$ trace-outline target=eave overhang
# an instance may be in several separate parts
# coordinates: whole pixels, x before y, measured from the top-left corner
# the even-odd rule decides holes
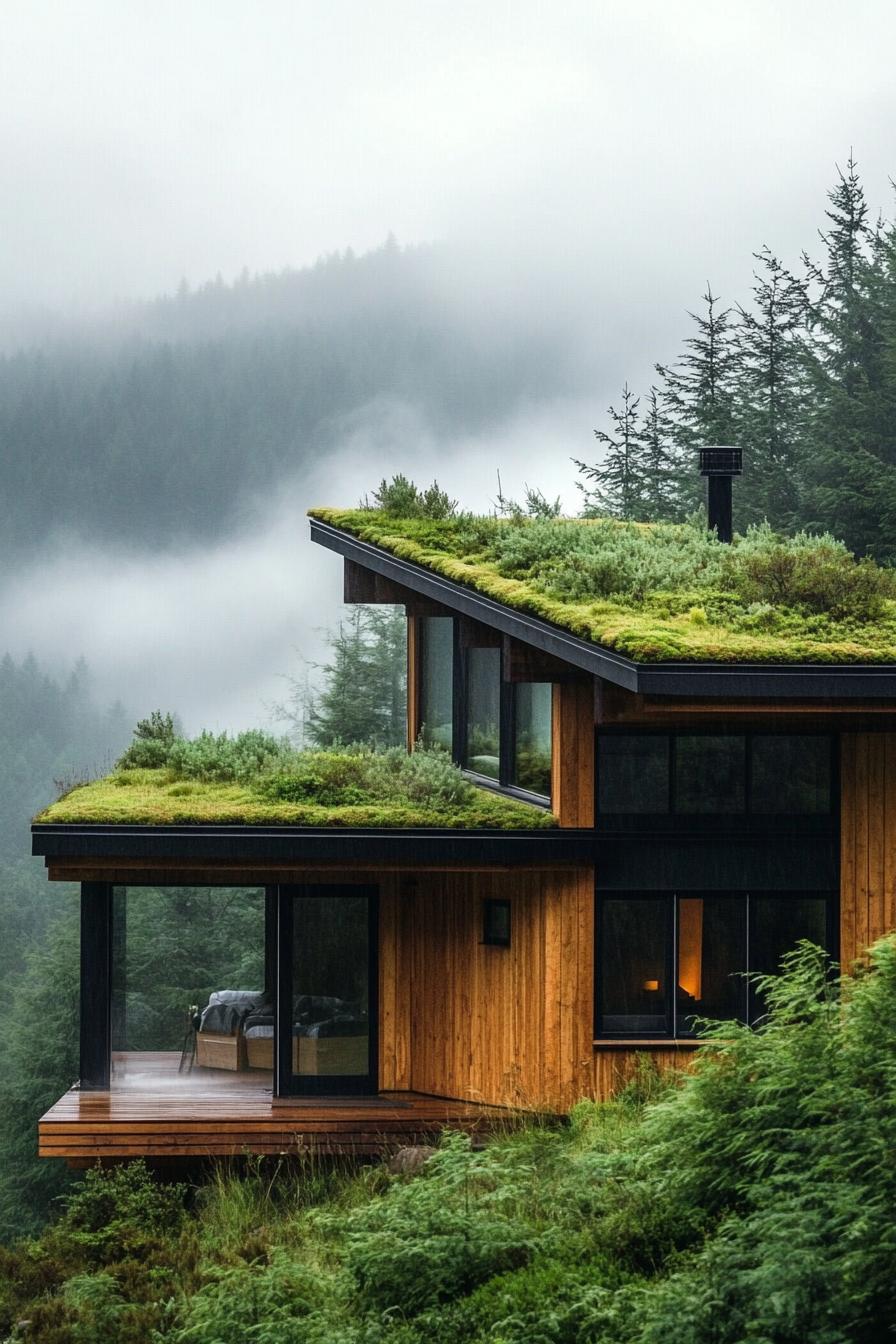
[[[190,826],[151,826],[80,824],[32,824],[32,854],[44,857],[48,865],[111,859],[121,867],[150,863],[208,862],[256,868],[263,864],[304,866],[317,864],[412,868],[445,867],[485,869],[491,866],[543,867],[589,865],[594,859],[594,831],[563,828],[508,831],[440,829],[369,829],[194,825]]]
[[[627,690],[650,696],[681,696],[695,699],[858,700],[896,700],[896,664],[837,665],[804,663],[797,664],[639,663],[589,642],[539,618],[510,608],[480,593],[394,555],[318,519],[310,520],[311,540],[425,597]]]

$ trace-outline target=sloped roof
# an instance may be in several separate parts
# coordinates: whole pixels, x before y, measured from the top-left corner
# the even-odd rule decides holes
[[[708,539],[694,551],[695,529],[562,518],[545,523],[462,517],[440,520],[398,518],[378,510],[311,509],[312,539],[417,591],[632,690],[661,694],[874,698],[896,697],[896,599],[881,597],[873,620],[747,600],[713,576],[737,564],[738,550]],[[644,552],[661,547],[676,577],[674,584],[651,587],[649,574],[643,593],[612,592],[612,576],[604,579],[604,592],[590,596],[588,564],[600,573],[602,541],[607,565],[612,565],[616,539],[631,550],[631,537],[642,538]],[[561,564],[557,556],[566,546],[568,554]],[[695,568],[687,572],[692,551]]]

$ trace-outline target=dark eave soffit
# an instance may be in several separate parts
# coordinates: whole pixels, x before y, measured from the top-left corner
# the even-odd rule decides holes
[[[422,869],[432,866],[486,868],[493,865],[530,867],[593,863],[595,834],[589,830],[546,828],[527,831],[498,831],[415,828],[406,830],[205,825],[171,826],[66,823],[32,825],[32,853],[49,861],[107,859],[138,865],[139,861],[216,861],[248,866],[267,862],[284,864],[363,863],[373,867],[395,863]]]
[[[593,675],[636,693],[654,696],[681,696],[735,700],[745,698],[814,700],[835,699],[896,699],[896,665],[752,664],[682,663],[640,664],[580,638],[534,616],[514,610],[486,596],[400,558],[317,519],[310,519],[311,540],[445,607],[483,623]]]

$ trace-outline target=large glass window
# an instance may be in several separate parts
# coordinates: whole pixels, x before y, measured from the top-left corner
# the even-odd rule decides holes
[[[671,961],[667,897],[607,900],[602,903],[599,935],[600,943],[599,1017],[601,1033],[608,1035],[654,1035],[667,1033],[670,1019],[669,976]]]
[[[701,1019],[755,1021],[765,1012],[765,1005],[748,978],[753,973],[777,973],[784,955],[803,939],[826,946],[829,899],[822,895],[756,894],[740,893],[609,896],[601,900],[597,925],[597,1032],[603,1036],[688,1036],[697,1033]]]
[[[828,902],[822,897],[810,896],[783,901],[777,898],[757,896],[751,900],[751,970],[764,974],[776,974],[780,968],[782,959],[802,938],[825,947],[827,936]],[[765,999],[754,985],[751,989],[751,1016],[755,1019],[766,1011]]]
[[[756,734],[751,739],[750,811],[757,814],[822,814],[831,810],[832,743],[829,737],[822,735]]]
[[[598,781],[598,810],[600,814],[661,814],[669,811],[669,763],[670,741],[668,735],[638,734],[599,734]]]
[[[293,1020],[292,1025],[292,1073],[301,1080],[333,1077],[367,1079],[370,1074],[369,898],[365,895],[325,893],[294,898],[292,965]]]
[[[450,752],[452,748],[453,724],[453,635],[454,623],[452,617],[426,617],[419,620],[420,650],[420,734],[425,745],[429,747],[437,746]]]
[[[762,817],[816,817],[832,817],[833,739],[826,734],[720,733],[696,732],[662,733],[624,733],[604,732],[598,734],[597,789],[598,816],[663,816],[669,814],[685,817],[754,817],[760,826]]]
[[[746,984],[743,972],[747,965],[747,898],[742,895],[722,896],[681,897],[677,903],[678,929],[677,1023],[679,1032],[693,1033],[700,1018],[744,1020]]]
[[[550,799],[552,754],[552,684],[548,682],[512,682],[502,679],[502,650],[497,647],[469,647],[458,667],[455,657],[455,623],[453,617],[426,617],[418,619],[418,649],[419,735],[424,745],[451,751],[461,766],[503,787],[521,789],[545,799]]]
[[[511,782],[518,787],[546,797],[550,795],[551,779],[551,755],[552,687],[550,683],[517,683],[513,689],[514,707],[514,738],[513,765]]]
[[[466,751],[465,764],[467,768],[488,778],[499,780],[501,773],[501,651],[497,648],[472,648],[467,651],[467,682]]]
[[[116,887],[113,900],[112,1019],[111,1086],[116,1089],[184,1090],[203,1091],[235,1085],[270,1087],[272,1039],[263,1058],[252,1063],[247,1052],[246,1029],[250,1016],[273,1032],[272,946],[266,950],[265,892],[259,888]],[[256,1064],[263,1072],[251,1073]],[[268,922],[267,939],[273,934]]]
[[[722,814],[743,812],[745,807],[745,738],[740,735],[678,735],[675,742],[674,794],[676,811],[680,813]]]

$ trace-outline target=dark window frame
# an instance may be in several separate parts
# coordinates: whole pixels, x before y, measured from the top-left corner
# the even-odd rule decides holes
[[[452,685],[452,758],[468,778],[477,785],[548,810],[551,806],[551,795],[532,792],[513,783],[516,748],[516,686],[501,676],[499,683],[499,774],[497,779],[479,773],[466,767],[469,687],[468,658],[471,647],[496,647],[492,645],[467,646],[462,642],[460,622],[454,619]]]
[[[274,1095],[279,1097],[350,1096],[376,1095],[379,1090],[379,1041],[380,1031],[379,1008],[379,886],[374,884],[335,883],[331,884],[282,884],[278,886],[277,946],[278,950],[274,1037]],[[360,896],[367,900],[368,998],[368,1028],[367,1073],[354,1075],[306,1075],[293,1073],[293,1015],[294,987],[293,978],[294,936],[302,901],[309,896],[336,900]]]
[[[732,888],[722,891],[681,889],[663,891],[641,891],[601,893],[596,901],[594,998],[593,1005],[594,1039],[645,1041],[686,1040],[700,1039],[698,1032],[679,1029],[678,1014],[679,906],[683,899],[719,899],[746,900],[746,959],[743,994],[745,1013],[744,1021],[754,1027],[759,1019],[754,1012],[755,991],[750,980],[752,942],[751,901],[769,899],[794,902],[810,899],[825,900],[825,948],[835,961],[839,954],[839,892],[834,889],[800,892],[755,889],[749,890]],[[660,1032],[603,1030],[601,999],[603,968],[600,960],[604,943],[604,922],[606,906],[613,902],[633,902],[658,899],[666,900],[666,951],[664,960],[667,982],[671,987],[666,1010],[666,1029]]]
[[[614,833],[671,831],[699,833],[712,832],[819,835],[837,834],[839,818],[840,769],[838,734],[824,729],[803,729],[792,723],[785,726],[779,725],[726,728],[711,725],[683,728],[609,726],[599,729],[596,735],[595,770],[595,826],[597,830]],[[771,813],[754,811],[752,794],[754,738],[801,737],[827,740],[829,747],[830,796],[828,810],[810,813]],[[744,780],[744,809],[739,812],[697,812],[676,810],[676,787],[677,741],[686,737],[741,737],[745,743]],[[600,806],[601,738],[634,736],[664,739],[668,742],[668,806],[664,812],[625,813],[603,811]]]
[[[484,898],[482,902],[482,945],[507,949],[511,947],[512,933],[512,905],[510,900],[505,898]],[[492,922],[493,917],[499,909],[506,912],[506,935],[497,930]]]

